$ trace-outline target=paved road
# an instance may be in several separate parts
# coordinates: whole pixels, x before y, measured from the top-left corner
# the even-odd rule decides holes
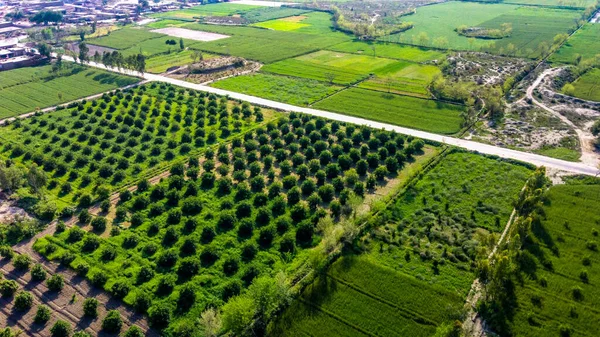
[[[235,92],[220,89],[153,74],[142,74],[130,70],[107,68],[101,64],[89,62],[90,66],[134,76],[141,77],[149,81],[157,81],[169,83],[181,87],[228,96],[231,98],[246,101],[253,104],[290,112],[298,112],[353,124],[364,125],[377,129],[384,129],[424,139],[438,142],[482,153],[520,161],[574,173],[594,176],[600,174],[600,169],[580,163],[570,162],[535,154],[518,151],[495,146],[457,138],[440,135],[365,119],[311,108],[301,107]],[[69,57],[63,56],[63,60],[74,61]]]

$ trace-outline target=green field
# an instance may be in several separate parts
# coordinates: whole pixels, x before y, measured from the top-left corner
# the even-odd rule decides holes
[[[295,31],[300,29],[304,27],[308,27],[309,24],[301,22],[307,17],[303,16],[291,16],[293,17],[288,17],[274,20],[266,21],[253,24],[253,26],[258,27],[274,30],[283,31]]]
[[[409,95],[425,98],[429,98],[431,96],[426,88],[431,82],[435,76],[441,75],[441,71],[438,67],[431,65],[409,64],[404,64],[397,70],[390,67],[388,71],[381,71],[375,76],[359,84],[359,87],[375,90],[393,93]]]
[[[177,66],[181,66],[186,65],[192,63],[191,55],[193,54],[193,50],[189,50],[180,51],[178,47],[177,50],[173,52],[169,53],[155,55],[151,57],[146,60],[146,71],[153,73],[160,73],[165,72],[169,68]],[[214,55],[203,53],[203,58],[206,60],[214,57]]]
[[[392,132],[348,125],[312,116],[291,113],[249,131],[245,129],[229,143],[219,139],[215,146],[200,155],[189,154],[188,167],[181,162],[171,167],[169,176],[154,186],[138,190],[126,198],[124,193],[117,205],[117,216],[99,215],[112,221],[111,228],[121,228],[117,233],[105,227],[89,226],[87,219],[79,223],[86,231],[77,226],[64,231],[58,231],[36,241],[34,248],[43,255],[76,270],[98,287],[103,288],[128,304],[138,307],[140,297],[148,301],[142,312],[148,311],[151,324],[153,310],[165,307],[172,319],[162,324],[174,329],[181,323],[197,327],[197,317],[207,306],[221,308],[230,298],[244,293],[258,277],[272,278],[280,269],[291,273],[307,258],[308,248],[314,247],[321,239],[321,229],[316,225],[323,216],[338,220],[342,210],[333,206],[347,205],[350,197],[367,197],[386,190],[387,184],[427,153],[423,141],[406,137]],[[406,331],[404,327],[394,327],[392,322],[403,317],[409,323],[414,319],[398,313],[397,309],[377,300],[371,300],[375,305],[392,314],[376,325],[390,331]],[[230,114],[226,103],[210,94],[207,125],[218,115]],[[259,115],[247,105],[243,104],[231,108],[232,118]],[[183,90],[183,98],[178,91],[175,100],[189,102],[189,106],[203,106],[197,99],[206,98],[205,94],[188,101],[189,92]],[[440,289],[427,293],[444,304],[454,297]],[[428,311],[420,313],[428,326],[438,321],[441,314]],[[381,271],[394,286],[411,280],[399,281],[385,271]],[[385,139],[385,151],[367,146]],[[191,290],[193,298],[183,298],[186,290]],[[340,179],[353,173],[356,180]],[[172,91],[155,87],[168,96]],[[197,126],[198,117],[189,119]],[[354,301],[355,308],[362,301]]]
[[[290,17],[304,14],[310,12],[309,10],[281,7],[264,7],[245,12],[240,15],[250,23],[256,23],[266,21],[276,20],[282,18]]]
[[[293,304],[277,322],[270,335],[278,336],[432,336],[437,326],[455,316],[463,304],[462,297],[441,287],[432,285],[379,264],[363,256],[347,256],[335,262],[329,270],[326,277],[318,279],[304,291],[300,300]]]
[[[596,3],[596,0],[504,0],[503,3],[508,4],[517,4],[539,6],[555,7],[568,8],[573,8],[584,9]]]
[[[107,47],[121,50],[133,47],[147,40],[163,37],[167,37],[164,34],[154,33],[142,28],[134,28],[128,27],[114,31],[112,31],[109,35],[87,41],[87,43]]]
[[[200,42],[193,47],[215,53],[238,56],[266,63],[271,63],[280,60],[305,54],[332,46],[351,39],[352,38],[342,33],[320,34],[315,34],[295,32],[289,32],[269,30],[252,27],[226,26],[221,26],[194,24],[189,24],[182,27],[190,29],[219,33],[232,36],[230,38],[209,42]]]
[[[46,171],[49,179],[48,194],[59,198],[66,203],[77,204],[82,195],[96,191],[96,187],[102,185],[111,190],[149,175],[157,174],[176,161],[197,153],[209,144],[221,141],[256,125],[251,116],[241,122],[229,113],[219,124],[214,116],[206,116],[207,95],[184,90],[177,90],[173,87],[154,83],[147,87],[140,87],[133,92],[105,95],[101,98],[75,107],[33,118],[1,128],[0,137],[1,143],[0,156],[5,159],[10,158],[17,163],[27,165],[35,163]],[[208,104],[216,104],[217,98],[211,95]],[[228,104],[226,100],[217,104],[221,110]],[[79,86],[72,90],[75,94],[80,87],[81,78],[77,78]],[[164,100],[170,95],[169,104]]]
[[[144,26],[150,28],[154,29],[158,29],[170,27],[175,27],[183,25],[193,21],[194,20],[189,21],[172,19],[160,19],[160,20],[148,23],[148,24]]]
[[[443,59],[446,55],[442,52],[437,50],[433,50],[410,46],[392,43],[374,42],[365,42],[351,41],[332,46],[327,49],[342,52],[368,55],[409,61],[414,62],[423,62]]]
[[[0,72],[0,118],[10,117],[65,102],[135,83],[139,79],[119,75],[101,70],[66,64],[64,70],[58,75],[51,74],[51,66],[24,68]]]
[[[543,219],[539,225],[535,225],[532,229],[537,238],[541,248],[530,252],[536,256],[537,268],[533,268],[534,274],[530,277],[524,277],[522,286],[517,286],[516,294],[518,302],[513,323],[514,335],[541,336],[551,336],[556,334],[560,327],[572,328],[572,336],[595,336],[600,318],[600,291],[596,282],[600,277],[600,256],[597,250],[590,249],[590,242],[598,242],[598,234],[600,219],[600,185],[559,185],[550,188],[545,202]],[[574,288],[581,288],[582,299],[573,298]],[[584,270],[587,274],[587,280],[581,278]]]
[[[230,16],[235,14],[239,14],[261,8],[260,6],[256,6],[230,3],[220,3],[218,4],[209,4],[197,6],[188,9],[152,14],[153,17],[160,18],[172,18],[191,19],[208,16]]]
[[[211,84],[211,86],[223,89],[261,97],[295,105],[308,105],[329,95],[341,89],[341,87],[326,84],[313,80],[266,74],[259,73],[250,75],[239,76],[221,80]]]
[[[588,100],[596,101],[600,101],[600,69],[595,68],[588,71],[573,82],[572,84],[575,88],[573,95],[580,98]]]
[[[545,42],[548,46],[552,45],[554,36],[561,33],[568,33],[573,29],[580,13],[572,10],[562,10],[547,8],[541,8],[502,4],[485,4],[469,2],[447,2],[423,7],[408,19],[414,23],[414,28],[402,33],[390,36],[389,41],[407,43],[421,46],[447,48],[455,50],[485,50],[495,53],[505,54],[514,52],[515,56],[537,57],[540,52],[540,43]],[[462,25],[490,28],[499,28],[502,23],[512,23],[512,33],[509,37],[498,40],[491,40],[468,38],[457,33],[455,29]],[[509,43],[515,48],[512,52],[508,48]]]
[[[455,134],[461,129],[462,119],[461,114],[465,108],[461,106],[417,98],[391,94],[356,88],[352,88],[340,92],[314,105],[313,107],[378,121],[443,134]]]
[[[571,37],[567,41],[559,50],[550,57],[550,61],[562,63],[575,63],[577,56],[581,56],[583,60],[595,58],[600,52],[600,39],[597,38],[600,36],[600,24],[587,23]]]

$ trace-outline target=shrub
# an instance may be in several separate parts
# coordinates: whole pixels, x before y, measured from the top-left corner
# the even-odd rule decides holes
[[[128,284],[124,281],[121,280],[114,283],[111,288],[111,293],[116,297],[120,299],[124,298],[129,292],[130,288]]]
[[[15,256],[12,261],[14,266],[17,270],[28,270],[31,264],[31,258],[27,255],[22,255],[18,254],[20,255]]]
[[[42,264],[35,264],[31,270],[31,274],[32,280],[37,281],[41,281],[45,280],[47,276],[46,272],[42,266],[40,265]]]
[[[36,314],[34,317],[34,322],[38,324],[44,324],[50,320],[51,314],[50,310],[47,306],[43,305],[39,305],[37,308]]]
[[[94,318],[98,316],[97,315],[98,300],[94,298],[86,298],[83,303],[83,311],[85,316]]]
[[[16,295],[15,299],[14,306],[16,310],[21,311],[25,311],[31,308],[31,307],[33,303],[33,295],[29,292],[25,291],[21,291]]]
[[[112,333],[118,333],[121,329],[123,322],[119,313],[119,311],[115,310],[110,310],[105,317],[102,322],[102,329],[107,332]]]
[[[97,217],[95,217],[91,222],[91,226],[93,227],[94,231],[100,232],[104,232],[106,228],[107,223],[107,219],[103,217],[99,216]]]
[[[58,274],[55,274],[49,278],[46,283],[49,290],[58,292],[62,290],[64,286],[64,281],[62,276]]]
[[[169,323],[171,318],[171,311],[169,307],[164,304],[160,304],[152,307],[148,310],[148,315],[150,323],[153,327],[160,328],[166,327]]]
[[[581,287],[577,286],[572,288],[572,295],[575,300],[579,301],[583,300],[583,290]]]
[[[70,324],[64,321],[60,320],[58,320],[53,326],[50,331],[51,331],[51,333],[52,337],[68,337],[71,335],[72,331]]]
[[[199,272],[200,266],[199,261],[194,257],[189,257],[191,258],[186,258],[181,261],[179,266],[177,270],[178,275],[183,278],[189,278],[195,275]]]
[[[133,306],[137,313],[146,313],[151,304],[151,300],[149,295],[143,292],[138,292],[135,297],[133,302]]]
[[[134,325],[130,327],[123,336],[124,337],[144,337],[145,335],[141,329],[137,326]]]
[[[8,297],[13,296],[13,295],[19,287],[18,286],[17,282],[13,280],[1,280],[0,283],[0,292],[4,297]]]
[[[177,303],[178,303],[178,308],[179,308],[185,311],[189,310],[196,300],[195,288],[190,284],[185,284],[180,291]]]

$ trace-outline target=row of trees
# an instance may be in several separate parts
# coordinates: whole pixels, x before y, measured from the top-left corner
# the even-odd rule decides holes
[[[132,54],[125,56],[118,51],[109,52],[105,51],[101,54],[97,51],[90,58],[89,52],[89,48],[86,43],[83,41],[78,44],[78,55],[73,54],[76,60],[78,59],[82,64],[86,62],[92,61],[103,64],[108,68],[127,69],[139,72],[143,74],[146,70],[146,58],[142,53]]]

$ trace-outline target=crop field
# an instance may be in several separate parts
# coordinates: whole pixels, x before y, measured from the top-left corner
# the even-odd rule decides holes
[[[308,27],[310,25],[302,22],[307,17],[302,15],[297,16],[292,16],[278,19],[274,20],[266,21],[253,24],[253,26],[269,29],[281,31],[294,31],[304,27]]]
[[[280,7],[264,7],[242,13],[242,17],[251,23],[256,23],[266,21],[276,20],[281,18],[292,17],[304,14],[310,12],[309,10],[301,9],[290,8]],[[271,27],[264,27],[267,28],[273,28]]]
[[[220,306],[243,291],[259,276],[273,276],[276,270],[289,268],[291,262],[306,256],[306,248],[314,246],[321,238],[316,225],[320,218],[328,216],[335,218],[349,213],[345,209],[350,197],[375,194],[414,161],[418,161],[423,153],[424,141],[404,137],[394,133],[339,123],[309,116],[291,113],[234,139],[229,144],[221,143],[217,149],[206,150],[201,157],[189,157],[187,169],[182,163],[172,166],[169,177],[156,185],[122,196],[112,226],[121,228],[104,239],[106,228],[98,227],[87,233],[76,227],[37,240],[34,249],[52,260],[60,260],[127,303],[148,312],[150,323],[158,328],[194,322],[206,306]],[[171,319],[156,322],[153,312],[168,310]],[[390,324],[396,315],[387,318]]]
[[[596,101],[600,101],[600,69],[595,68],[588,71],[572,83],[575,88],[573,95],[580,98],[588,100]]]
[[[600,41],[597,36],[600,36],[600,24],[587,23],[571,37],[567,41],[561,48],[550,57],[550,61],[562,63],[575,63],[577,56],[581,56],[583,60],[595,58],[598,53],[599,55],[600,47]]]
[[[315,104],[314,107],[350,115],[417,129],[444,134],[455,134],[461,129],[462,119],[461,114],[464,110],[464,107],[456,105],[412,97],[384,93],[365,89],[353,88],[340,92],[326,99]]]
[[[537,268],[532,268],[534,276],[523,278],[524,283],[516,288],[518,304],[513,322],[514,335],[541,336],[549,336],[560,330],[570,329],[573,336],[593,336],[597,330],[597,324],[600,319],[600,292],[596,282],[600,277],[600,256],[593,244],[598,242],[598,235],[600,219],[600,185],[560,185],[549,188],[544,208],[545,214],[540,224],[532,228],[540,243],[541,249],[535,253]],[[574,294],[577,290],[581,295]]]
[[[355,83],[366,78],[372,73],[389,72],[395,70],[400,65],[397,61],[369,56],[342,53],[327,51],[319,51],[317,52],[277,62],[263,67],[262,70],[266,72],[312,79],[346,85]]]
[[[432,65],[408,64],[397,65],[401,68],[397,70],[390,67],[385,71],[379,71],[377,75],[359,84],[359,87],[381,91],[386,91],[392,93],[403,94],[426,98],[430,97],[427,87],[436,75],[441,75],[441,70],[437,67]]]
[[[334,51],[383,57],[394,59],[404,60],[414,62],[424,62],[443,59],[446,55],[442,52],[437,50],[433,50],[410,46],[392,43],[374,42],[367,42],[351,41],[332,46],[326,49]]]
[[[111,32],[110,35],[105,36],[87,41],[87,43],[121,50],[133,47],[145,41],[162,37],[166,37],[165,35],[151,32],[142,28],[129,28],[129,27]]]
[[[182,27],[185,28],[231,35],[229,38],[211,42],[197,43],[194,48],[216,53],[243,57],[249,59],[256,60],[265,63],[271,63],[280,60],[293,57],[322,49],[351,39],[352,38],[342,33],[320,34],[314,34],[295,32],[289,32],[269,30],[252,27],[216,26],[212,25],[189,24]]]
[[[326,84],[314,80],[258,73],[250,75],[239,76],[221,80],[211,84],[211,86],[219,88],[261,97],[296,105],[302,105],[306,106],[327,96],[341,89],[341,87]]]
[[[189,49],[182,51],[176,51],[169,53],[163,54],[159,54],[151,57],[146,60],[146,70],[151,73],[161,73],[172,67],[186,65],[192,63],[192,59],[191,56],[194,51]],[[203,53],[203,59],[209,59],[215,56],[211,54]]]
[[[160,29],[170,27],[176,27],[187,24],[191,22],[193,22],[193,20],[187,20],[165,19],[160,19],[160,20],[152,22],[151,22],[146,25],[145,26],[152,29]]]
[[[372,234],[374,241],[370,245],[369,256],[380,263],[429,283],[438,285],[466,297],[474,277],[471,264],[477,257],[477,248],[485,239],[488,232],[501,232],[508,220],[513,208],[512,202],[517,198],[519,192],[533,171],[525,167],[468,153],[457,152],[448,154],[416,183],[408,188],[382,216],[388,222],[385,226]]]
[[[102,98],[68,109],[14,123],[1,128],[0,137],[2,144],[0,155],[25,165],[36,164],[47,172],[49,179],[48,189],[51,194],[70,204],[82,203],[82,196],[100,192],[96,187],[101,186],[110,190],[115,186],[121,186],[134,179],[139,179],[157,170],[166,170],[164,166],[189,156],[210,145],[246,130],[256,124],[251,117],[242,119],[239,114],[231,114],[226,99],[219,102],[215,96],[208,97],[203,93],[176,89],[171,86],[152,84],[149,90],[142,86],[133,92],[104,94]],[[217,120],[217,110],[221,118]]]
[[[464,304],[462,296],[436,285],[432,285],[377,263],[364,256],[346,256],[335,262],[327,272],[327,276],[317,280],[305,290],[301,297],[276,323],[271,335],[284,336],[310,335],[315,336],[376,336],[432,336],[439,325],[455,317]]]
[[[24,68],[0,72],[0,102],[0,118],[10,117],[65,102],[135,83],[138,79],[115,74],[101,70],[72,65],[64,69],[59,75],[51,74],[51,66],[45,66],[29,68]]]
[[[590,6],[595,4],[595,0],[534,0],[506,0],[502,3],[508,4],[512,4],[531,5],[538,6],[559,7],[563,8],[566,7],[584,9]]]
[[[208,16],[230,16],[235,14],[239,14],[261,8],[260,6],[245,5],[241,4],[227,3],[220,3],[218,4],[209,4],[196,6],[188,9],[152,14],[152,17],[161,18],[165,17],[170,18],[193,19]]]
[[[575,20],[579,17],[580,13],[576,11],[536,7],[528,7],[504,4],[485,4],[466,2],[448,2],[440,4],[422,7],[416,14],[410,16],[410,21],[414,23],[414,28],[402,33],[390,36],[390,41],[429,47],[449,48],[455,50],[485,50],[495,53],[506,54],[508,45],[512,44],[515,48],[513,52],[518,56],[535,57],[540,53],[539,46],[541,42],[545,42],[548,46],[552,45],[554,36],[561,33],[568,33],[575,28]],[[502,23],[510,23],[513,31],[509,37],[498,40],[490,40],[470,38],[460,35],[454,30],[461,25],[491,28],[499,28]],[[457,21],[458,16],[461,20]]]

